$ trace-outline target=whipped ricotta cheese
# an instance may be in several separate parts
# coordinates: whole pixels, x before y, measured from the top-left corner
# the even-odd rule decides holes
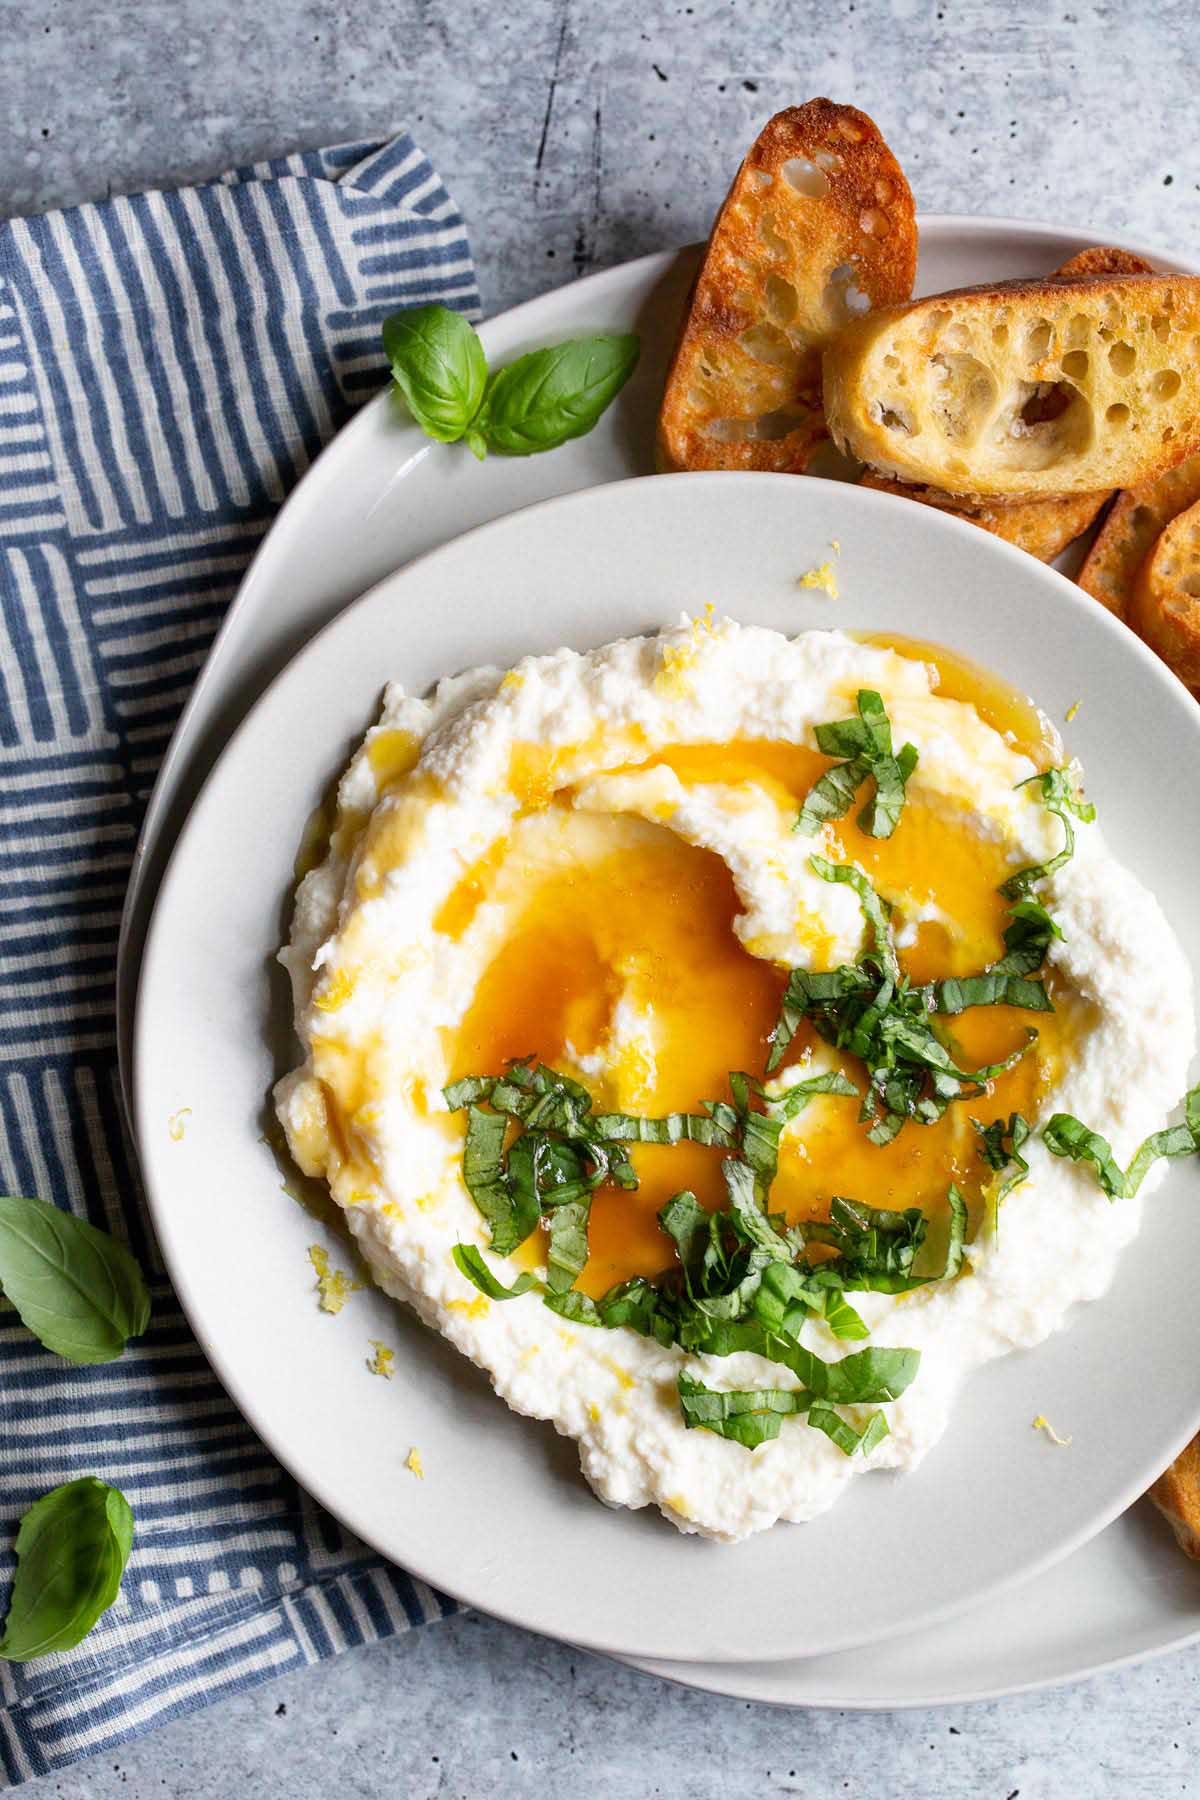
[[[1035,1129],[1056,1111],[1071,1112],[1108,1138],[1122,1163],[1183,1094],[1195,1038],[1189,966],[1154,897],[1107,849],[1100,824],[1075,823],[1075,856],[1036,890],[1063,932],[1047,954],[1054,1017],[1038,1015],[1039,1042],[983,1103],[953,1105],[937,1127],[911,1122],[886,1150],[868,1143],[852,1101],[822,1097],[785,1129],[773,1202],[802,1223],[839,1192],[877,1206],[935,1205],[978,1159],[969,1113],[993,1119],[1019,1107],[1035,1128],[1024,1150],[1030,1171],[996,1209],[977,1168],[963,1273],[904,1295],[853,1294],[874,1344],[919,1350],[918,1378],[885,1409],[890,1433],[867,1455],[849,1456],[799,1417],[754,1450],[683,1423],[675,1384],[682,1369],[720,1390],[796,1385],[788,1371],[755,1355],[699,1356],[633,1332],[567,1324],[533,1294],[492,1302],[459,1272],[453,1246],[476,1245],[505,1285],[545,1257],[539,1236],[499,1259],[463,1179],[464,1118],[446,1107],[443,1086],[465,1074],[500,1074],[505,1058],[536,1055],[587,1085],[599,1109],[654,1113],[728,1097],[722,1074],[743,1067],[758,1075],[788,969],[830,969],[863,954],[865,917],[853,888],[819,879],[811,855],[859,864],[892,908],[896,945],[918,979],[977,972],[1001,954],[999,880],[1060,850],[1064,828],[1025,781],[1050,759],[967,698],[949,698],[932,661],[829,631],[788,638],[728,621],[684,621],[678,628],[580,653],[568,650],[446,680],[426,699],[389,686],[380,716],[341,780],[326,854],[300,881],[286,964],[303,1060],[277,1087],[278,1113],[298,1165],[327,1181],[378,1281],[483,1368],[506,1403],[576,1439],[585,1478],[613,1506],[656,1505],[679,1529],[728,1541],[823,1512],[866,1469],[913,1469],[945,1429],[956,1390],[981,1362],[1040,1341],[1108,1287],[1156,1176],[1136,1199],[1110,1203],[1085,1169],[1050,1156]],[[886,844],[863,838],[849,816],[805,837],[793,829],[800,801],[823,768],[813,728],[851,715],[862,688],[882,694],[895,738],[920,752],[899,826]],[[596,1196],[588,1292],[670,1260],[653,1211],[677,1187],[719,1195],[717,1154],[688,1144],[633,1156],[645,1193]],[[996,1006],[953,1020],[977,1065],[1007,1055],[1023,1031]],[[797,1034],[781,1082],[834,1065],[829,1045]],[[859,1349],[810,1319],[803,1341],[829,1361]]]

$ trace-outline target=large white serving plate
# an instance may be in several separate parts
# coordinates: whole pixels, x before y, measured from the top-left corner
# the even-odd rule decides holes
[[[292,496],[265,541],[195,687],[147,812],[127,902],[118,975],[122,1069],[128,1084],[134,992],[146,923],[163,865],[199,782],[250,703],[291,650],[381,575],[464,528],[529,501],[650,470],[649,435],[675,320],[697,261],[695,249],[651,256],[574,283],[487,322],[480,330],[493,360],[580,330],[635,327],[642,332],[643,357],[635,380],[592,433],[549,456],[483,466],[409,434],[382,394],[332,444]],[[1167,1651],[1200,1638],[1200,1572],[1183,1561],[1156,1512],[1143,1501],[1034,1583],[952,1621],[868,1649],[764,1665],[686,1664],[690,1684],[779,1704],[881,1707],[971,1699],[1080,1677],[1133,1658]],[[1104,233],[1029,222],[925,215],[920,220],[919,293],[1052,268]],[[1188,267],[1157,248],[1127,243],[1164,268]],[[684,1666],[642,1665],[681,1674]]]
[[[945,1617],[1063,1557],[1133,1501],[1200,1420],[1200,1321],[1192,1274],[1200,1258],[1200,1171],[1173,1165],[1111,1292],[1040,1349],[995,1363],[969,1382],[945,1440],[914,1476],[864,1478],[831,1513],[804,1528],[778,1529],[731,1550],[680,1537],[654,1514],[607,1511],[592,1499],[551,1429],[509,1414],[465,1361],[383,1301],[362,1294],[335,1323],[317,1313],[306,1257],[313,1222],[279,1195],[278,1169],[261,1139],[263,1104],[274,1076],[289,1065],[287,984],[273,966],[303,825],[376,708],[385,674],[421,693],[441,674],[656,628],[710,601],[740,620],[791,632],[819,626],[903,631],[975,657],[1061,718],[1081,695],[1085,704],[1072,738],[1115,850],[1155,888],[1195,967],[1200,968],[1200,785],[1176,791],[1169,833],[1145,794],[1159,772],[1200,762],[1200,711],[1157,659],[1070,582],[984,533],[930,510],[843,483],[718,474],[613,484],[530,508],[469,533],[387,579],[318,634],[275,681],[228,744],[184,827],[159,895],[143,963],[135,1032],[135,1126],[156,1225],[181,1297],[202,1345],[240,1407],[297,1478],[368,1542],[435,1585],[510,1620],[605,1651],[686,1661],[754,1661],[835,1652]],[[373,1381],[363,1369],[370,1337],[399,1343],[395,1381]],[[838,601],[799,582],[840,543]],[[1070,1453],[1054,1450],[1030,1423],[1040,1411],[1074,1434]],[[419,1485],[403,1469],[415,1443],[428,1473]],[[182,1141],[169,1125],[190,1108]]]

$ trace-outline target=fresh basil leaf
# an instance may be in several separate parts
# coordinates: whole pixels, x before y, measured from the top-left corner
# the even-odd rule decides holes
[[[763,1250],[770,1259],[791,1262],[792,1250],[771,1224],[760,1204],[753,1169],[746,1163],[728,1157],[721,1166],[728,1193],[732,1220],[745,1241]]]
[[[807,1411],[812,1397],[804,1392],[778,1388],[754,1390],[716,1391],[682,1372],[678,1378],[678,1390],[685,1427],[703,1428],[750,1448],[779,1436],[782,1418]]]
[[[843,1453],[850,1456],[858,1452],[867,1454],[890,1433],[885,1416],[879,1411],[872,1413],[861,1430],[857,1429],[826,1403],[815,1400],[807,1415],[808,1424],[824,1432]]]
[[[836,1362],[826,1362],[804,1346],[798,1344],[780,1345],[777,1358],[795,1373],[814,1397],[835,1405],[885,1402],[898,1398],[915,1378],[920,1362],[920,1353],[915,1350],[875,1346],[853,1353]]]
[[[1053,1116],[1043,1131],[1043,1137],[1053,1154],[1085,1162],[1091,1166],[1103,1191],[1112,1199],[1135,1196],[1153,1163],[1163,1157],[1173,1158],[1200,1153],[1200,1086],[1196,1086],[1184,1098],[1185,1119],[1182,1123],[1151,1134],[1138,1149],[1125,1173],[1120,1170],[1106,1138],[1088,1128],[1071,1115],[1060,1113]]]
[[[133,1539],[133,1513],[121,1492],[92,1477],[83,1477],[56,1488],[34,1503],[22,1518],[15,1541],[17,1564],[0,1650],[0,1658],[24,1663],[51,1653],[69,1650],[83,1639],[116,1598]]]
[[[1126,1176],[1126,1191],[1128,1198],[1135,1195],[1153,1163],[1164,1157],[1171,1158],[1200,1153],[1200,1084],[1189,1091],[1184,1100],[1185,1118],[1183,1123],[1154,1133],[1143,1142],[1130,1163]]]
[[[1031,1127],[1020,1112],[1014,1110],[1005,1121],[1002,1117],[986,1125],[973,1117],[971,1122],[980,1138],[980,1152],[985,1162],[995,1171],[1002,1172],[1012,1163],[1015,1171],[1006,1178],[996,1193],[996,1206],[1028,1175],[1029,1163],[1021,1153],[1022,1147],[1031,1134]]]
[[[507,1126],[503,1115],[472,1105],[468,1109],[468,1122],[463,1161],[464,1182],[478,1210],[490,1228],[492,1249],[499,1255],[509,1255],[532,1234],[539,1221],[539,1210],[536,1196],[530,1187],[515,1197],[503,1168],[503,1149]]]
[[[873,765],[866,756],[857,756],[848,761],[834,766],[822,774],[806,796],[794,829],[804,835],[815,835],[825,823],[844,817],[853,803],[859,788],[870,772]]]
[[[863,1340],[871,1334],[861,1316],[845,1298],[844,1292],[829,1287],[825,1292],[823,1314],[826,1324],[834,1335],[842,1340]]]
[[[1111,1200],[1126,1196],[1126,1182],[1124,1174],[1115,1160],[1108,1139],[1091,1130],[1070,1114],[1056,1112],[1043,1129],[1042,1138],[1053,1155],[1084,1163],[1092,1168],[1101,1187]]]
[[[383,342],[394,380],[416,422],[427,435],[441,442],[456,441],[465,435],[483,402],[487,380],[486,358],[478,335],[464,315],[438,304],[391,314],[382,325]]]
[[[1018,900],[1026,896],[1036,883],[1054,874],[1073,857],[1075,845],[1075,838],[1071,817],[1090,823],[1095,820],[1095,808],[1076,793],[1073,772],[1068,768],[1052,768],[1021,783],[1017,787],[1039,785],[1044,806],[1061,820],[1064,831],[1063,849],[1043,864],[1031,865],[1019,870],[1001,885],[999,890],[1007,899]]]
[[[939,1280],[946,1281],[954,1279],[960,1271],[963,1263],[968,1216],[966,1201],[955,1184],[951,1183],[948,1192],[948,1202],[950,1211],[949,1232],[945,1262]]]
[[[863,832],[877,839],[889,838],[898,824],[906,796],[906,785],[918,762],[918,751],[912,743],[906,743],[896,756],[880,758],[871,766],[876,791],[859,816],[858,822]]]
[[[852,865],[836,864],[814,853],[809,859],[810,868],[825,881],[850,885],[856,893],[871,935],[873,950],[887,974],[894,980],[899,979],[899,968],[892,939],[889,908],[862,871]]]
[[[674,1241],[679,1260],[689,1285],[711,1240],[711,1215],[690,1191],[684,1190],[669,1198],[657,1216],[661,1227]]]
[[[947,978],[935,984],[937,1012],[946,1015],[958,1014],[971,1007],[1001,1004],[1036,1011],[1054,1011],[1053,1004],[1043,984],[1019,975],[1000,972],[994,967],[983,974],[962,978]]]
[[[1030,975],[1041,967],[1051,942],[1055,939],[1063,941],[1064,933],[1042,903],[1029,899],[1019,899],[1010,907],[1010,922],[1004,931],[1005,955],[992,965],[990,972],[996,974]]]
[[[874,780],[875,794],[859,814],[858,823],[865,833],[877,838],[888,838],[894,831],[904,804],[906,784],[918,762],[918,750],[909,742],[898,755],[893,754],[891,728],[881,696],[876,691],[863,689],[857,695],[858,718],[815,726],[817,745],[824,754],[848,759],[824,772],[806,797],[794,829],[811,836],[829,821],[846,815],[861,784],[869,777]]]
[[[540,1280],[530,1272],[522,1272],[510,1287],[500,1282],[487,1266],[479,1250],[474,1246],[459,1243],[452,1248],[452,1257],[460,1272],[487,1298],[497,1301],[511,1299],[542,1288]]]
[[[50,1350],[77,1364],[95,1364],[119,1358],[128,1339],[142,1335],[149,1323],[150,1301],[141,1270],[129,1251],[105,1232],[45,1201],[0,1195],[0,1285],[27,1328]]]
[[[549,1215],[549,1231],[547,1255],[547,1284],[552,1294],[571,1289],[586,1264],[588,1254],[588,1224],[591,1202],[590,1196],[556,1206]]]
[[[633,334],[609,334],[579,339],[524,355],[491,376],[476,427],[489,450],[511,455],[526,455],[549,450],[590,431],[632,374],[639,356],[639,339]]]
[[[732,1149],[734,1141],[731,1132],[708,1114],[673,1113],[659,1118],[642,1117],[626,1114],[599,1115],[592,1122],[592,1132],[597,1139],[607,1142],[635,1142],[659,1144],[674,1144],[684,1141]]]

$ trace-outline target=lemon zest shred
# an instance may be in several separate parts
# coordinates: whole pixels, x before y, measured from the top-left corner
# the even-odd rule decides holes
[[[405,1462],[405,1467],[415,1476],[419,1479],[424,1479],[425,1472],[422,1458],[418,1449],[414,1446],[410,1450]]]
[[[1079,712],[1083,703],[1082,699],[1077,699],[1068,709],[1065,715],[1065,722],[1069,724],[1072,723]]]
[[[823,590],[831,599],[838,599],[840,595],[836,571],[833,562],[826,560],[799,577],[798,584],[801,588]]]
[[[587,1409],[588,1415],[593,1423],[599,1422],[601,1415],[600,1409],[597,1403],[593,1402],[587,1402]]]
[[[182,1140],[185,1134],[185,1122],[192,1114],[192,1109],[189,1105],[179,1109],[170,1116],[167,1123],[168,1134],[172,1142],[178,1142]]]
[[[308,1248],[308,1258],[316,1275],[320,1310],[332,1314],[340,1313],[351,1293],[361,1290],[364,1284],[353,1280],[344,1272],[331,1266],[329,1254],[322,1246],[313,1244]]]
[[[600,1360],[616,1377],[621,1388],[627,1390],[633,1387],[634,1383],[633,1377],[618,1363],[610,1357],[604,1356]]]
[[[1056,1447],[1069,1447],[1073,1440],[1071,1436],[1061,1437],[1043,1414],[1039,1414],[1032,1422],[1033,1429],[1042,1431]]]
[[[370,1339],[374,1355],[366,1361],[370,1373],[391,1380],[395,1373],[395,1352],[380,1340]]]
[[[500,685],[502,689],[515,690],[522,688],[525,683],[525,677],[516,670],[509,670],[504,676]]]

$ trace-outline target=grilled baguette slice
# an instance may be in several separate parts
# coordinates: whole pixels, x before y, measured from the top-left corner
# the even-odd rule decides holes
[[[1200,453],[1188,457],[1152,481],[1119,493],[1076,578],[1086,591],[1121,618],[1126,618],[1136,574],[1157,538],[1172,519],[1200,500]]]
[[[1200,501],[1178,514],[1165,526],[1135,575],[1126,620],[1192,691],[1200,690]]]
[[[965,507],[961,500],[940,489],[897,482],[868,470],[859,484],[906,497],[969,521],[1046,562],[1052,561],[1089,527],[1110,496],[1108,491],[1075,495],[1051,496],[1008,503],[982,503]]]
[[[905,299],[911,292],[916,260],[916,215],[907,181],[872,120],[860,111],[820,98],[774,115],[752,146],[715,221],[669,370],[659,420],[659,466],[669,470],[732,469],[801,472],[826,434],[820,395],[820,357],[823,344],[856,310]]]
[[[972,522],[1044,561],[1051,562],[1092,524],[1111,494],[1107,489],[1091,494],[1054,496],[972,506],[938,488],[905,484],[867,471],[862,478],[862,484],[919,501]],[[1150,264],[1136,254],[1113,247],[1095,246],[1078,253],[1053,272],[1049,280],[1066,280],[1073,276],[1152,272]]]
[[[878,312],[848,325],[828,347],[823,357],[824,405],[834,441],[884,473],[966,496],[997,497],[1092,491],[1148,481],[1200,444],[1200,377],[1192,347],[1200,331],[1200,277],[1138,274],[1025,281],[965,289]]]
[[[1079,252],[1054,271],[1050,279],[1057,280],[1080,276],[1095,276],[1144,273],[1153,273],[1153,266],[1145,259],[1135,253],[1113,246],[1093,246]]]
[[[1200,1439],[1193,1439],[1148,1491],[1149,1497],[1171,1525],[1180,1548],[1191,1558],[1200,1560]]]

